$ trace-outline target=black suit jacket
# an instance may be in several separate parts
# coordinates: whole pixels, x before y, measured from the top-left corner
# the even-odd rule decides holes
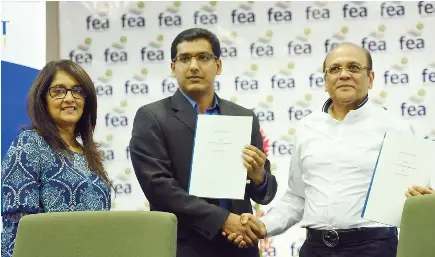
[[[201,198],[187,194],[189,181],[194,135],[197,117],[196,111],[179,90],[172,96],[141,107],[137,112],[134,121],[130,149],[132,163],[137,178],[145,195],[149,201],[151,210],[174,213],[178,217],[177,252],[177,257],[222,257],[255,257],[259,256],[257,247],[252,247],[248,249],[239,249],[227,241],[221,234],[221,229],[230,212],[219,206],[220,200]],[[246,187],[244,200],[231,200],[231,212],[237,214],[252,213],[251,199],[256,202],[263,205],[269,204],[275,196],[277,189],[277,181],[270,171],[270,163],[267,159],[265,167],[268,182],[266,192],[262,194],[255,190],[254,183],[247,184]],[[258,118],[252,111],[218,97],[218,101],[221,115],[244,116],[253,116],[251,144],[263,151],[263,145]]]

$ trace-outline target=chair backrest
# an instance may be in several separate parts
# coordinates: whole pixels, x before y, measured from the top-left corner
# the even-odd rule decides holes
[[[37,214],[24,216],[20,221],[17,233],[13,257],[142,257],[176,257],[177,217],[170,213],[141,211],[99,211],[97,212],[73,212]]]
[[[404,206],[402,215],[399,238],[398,250],[397,257],[435,257],[435,194],[431,195],[415,196],[407,199]]]

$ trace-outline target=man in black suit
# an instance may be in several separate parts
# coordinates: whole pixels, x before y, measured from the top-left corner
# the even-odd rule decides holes
[[[136,112],[130,144],[131,158],[137,178],[149,202],[152,211],[170,212],[176,214],[178,222],[177,257],[259,257],[258,238],[263,233],[253,222],[242,226],[239,214],[252,212],[251,199],[260,204],[267,205],[274,199],[277,189],[277,181],[270,171],[270,163],[263,152],[259,121],[252,111],[218,97],[214,91],[215,76],[221,74],[222,64],[220,58],[220,42],[214,34],[205,29],[195,28],[181,32],[174,40],[171,47],[171,69],[177,80],[179,88],[173,96],[143,106]],[[196,197],[187,193],[189,179],[196,122],[198,113],[214,115],[253,116],[251,143],[240,153],[248,175],[244,200],[214,199]],[[241,236],[247,247],[240,249],[223,236],[234,233]],[[226,161],[217,159],[216,162]]]

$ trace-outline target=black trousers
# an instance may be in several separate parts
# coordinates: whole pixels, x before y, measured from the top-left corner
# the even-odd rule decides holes
[[[306,240],[301,248],[299,253],[299,257],[396,257],[397,251],[398,239],[396,235],[391,237],[385,238],[361,242],[355,243],[344,244],[340,244],[333,248],[330,248],[324,244],[320,242],[314,242]]]

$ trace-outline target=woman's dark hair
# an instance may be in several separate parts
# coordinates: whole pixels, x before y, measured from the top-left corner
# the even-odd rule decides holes
[[[113,186],[104,168],[101,153],[98,149],[98,144],[94,142],[93,135],[96,124],[97,114],[97,98],[95,89],[92,80],[84,70],[77,64],[69,60],[49,61],[39,73],[34,82],[29,92],[27,104],[27,110],[29,118],[32,124],[32,128],[36,130],[54,150],[60,153],[68,153],[68,147],[60,135],[54,121],[48,111],[46,97],[48,91],[57,71],[61,70],[70,74],[78,81],[85,91],[86,95],[86,99],[83,113],[76,125],[74,133],[75,138],[81,138],[82,144],[83,152],[89,167],[91,171],[104,180],[108,185]]]

